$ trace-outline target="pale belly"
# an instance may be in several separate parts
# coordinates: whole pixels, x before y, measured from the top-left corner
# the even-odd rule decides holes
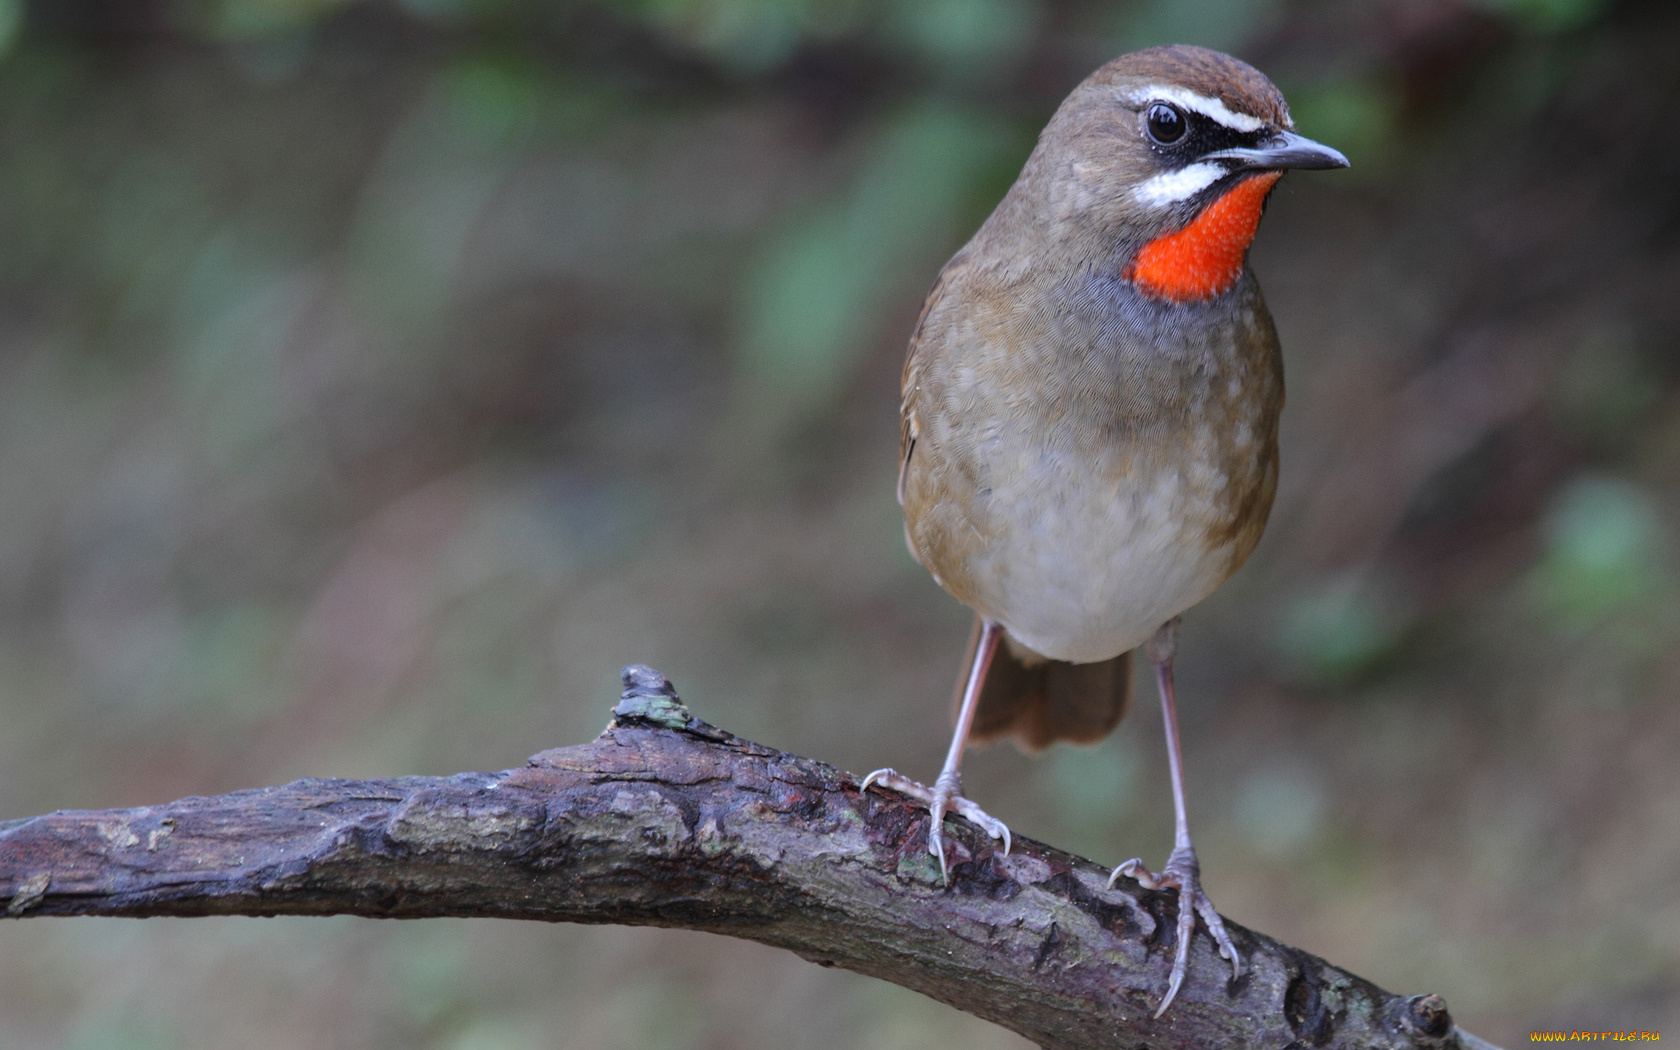
[[[1229,577],[1234,568],[1232,542],[1210,544],[1227,479],[1208,462],[1185,462],[1106,480],[1084,464],[1077,479],[1069,465],[1040,455],[993,473],[994,487],[981,515],[1000,515],[978,523],[993,539],[969,561],[966,574],[972,604],[980,614],[1002,623],[1016,639],[1045,656],[1075,662],[1103,661],[1142,644],[1164,623],[1206,597]]]

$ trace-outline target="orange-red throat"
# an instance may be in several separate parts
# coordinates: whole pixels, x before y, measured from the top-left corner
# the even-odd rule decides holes
[[[1144,244],[1123,273],[1148,294],[1180,303],[1214,298],[1230,288],[1241,273],[1246,252],[1256,232],[1265,199],[1282,172],[1264,172],[1242,179],[1206,207],[1187,227]]]

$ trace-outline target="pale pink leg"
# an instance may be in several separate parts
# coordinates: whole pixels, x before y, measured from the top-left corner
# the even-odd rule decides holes
[[[1001,626],[994,621],[982,620],[981,633],[966,683],[955,730],[941,773],[931,789],[888,768],[875,770],[865,777],[861,787],[867,790],[873,783],[919,800],[929,807],[931,818],[927,849],[939,859],[943,880],[949,883],[949,875],[943,840],[943,819],[948,810],[963,816],[1003,842],[1004,854],[1010,850],[1010,832],[1004,824],[986,813],[962,795],[960,768],[965,746],[974,718],[984,680],[1001,635]]]
[[[1174,1000],[1186,976],[1196,914],[1201,915],[1222,956],[1232,963],[1233,979],[1242,973],[1242,962],[1217,912],[1199,884],[1199,864],[1188,829],[1181,749],[1172,674],[1178,622],[1176,618],[1163,626],[1145,647],[1155,670],[1162,705],[1175,810],[1175,846],[1162,872],[1153,874],[1137,857],[1117,867],[1109,878],[1110,887],[1120,875],[1128,875],[1148,889],[1175,888],[1180,893],[1175,954],[1167,992],[1155,1016],[1160,1018]]]

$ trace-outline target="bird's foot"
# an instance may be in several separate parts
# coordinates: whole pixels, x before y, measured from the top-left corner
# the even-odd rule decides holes
[[[873,784],[920,801],[928,807],[932,818],[928,834],[928,851],[938,858],[943,882],[949,884],[949,875],[943,840],[943,818],[948,811],[968,819],[990,835],[1002,841],[1004,854],[1008,855],[1011,845],[1011,836],[1007,825],[988,814],[962,794],[960,776],[942,775],[931,788],[887,768],[874,770],[863,779],[861,789],[866,790]]]
[[[1187,974],[1190,947],[1197,914],[1201,916],[1222,957],[1231,962],[1233,980],[1242,974],[1242,963],[1218,913],[1200,886],[1199,863],[1193,848],[1183,847],[1174,850],[1161,873],[1153,873],[1137,857],[1115,868],[1108,881],[1110,888],[1121,874],[1133,878],[1143,887],[1150,890],[1172,888],[1179,890],[1179,907],[1175,953],[1167,992],[1154,1017],[1162,1016],[1175,998]]]

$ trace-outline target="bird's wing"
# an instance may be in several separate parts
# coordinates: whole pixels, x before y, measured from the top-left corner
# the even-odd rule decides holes
[[[905,499],[906,478],[920,427],[917,415],[917,395],[919,388],[919,367],[927,320],[959,275],[968,269],[965,249],[953,256],[941,270],[925,300],[911,337],[901,380],[901,433],[900,466],[897,484],[897,499],[902,507]]]

